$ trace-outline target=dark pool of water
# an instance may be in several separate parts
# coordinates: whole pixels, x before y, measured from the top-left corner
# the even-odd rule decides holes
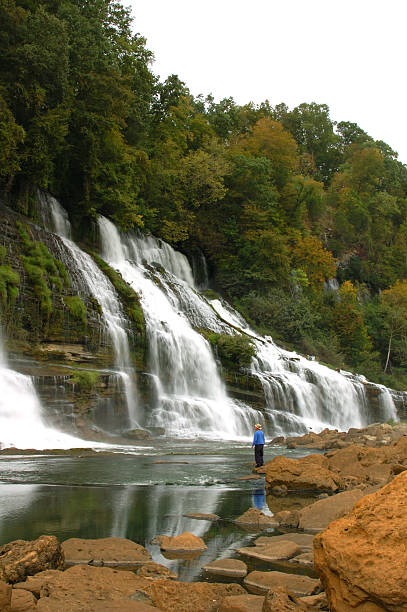
[[[250,544],[259,534],[253,534],[237,526],[231,521],[251,507],[260,507],[269,514],[278,510],[273,504],[288,503],[265,497],[264,479],[243,481],[238,478],[251,473],[252,454],[245,444],[219,448],[219,443],[187,444],[176,446],[175,450],[153,448],[135,449],[136,454],[87,457],[51,456],[0,457],[0,545],[16,539],[34,539],[43,534],[53,534],[61,541],[71,537],[98,538],[113,536],[128,538],[147,547],[156,562],[163,563],[177,573],[182,580],[203,579],[202,566],[220,557],[239,557],[234,549]],[[208,548],[197,560],[171,560],[165,558],[151,541],[157,534],[176,535],[188,530],[203,538]],[[216,513],[223,520],[216,523],[188,518],[182,515],[193,512]],[[262,564],[249,562],[249,567],[260,569]]]

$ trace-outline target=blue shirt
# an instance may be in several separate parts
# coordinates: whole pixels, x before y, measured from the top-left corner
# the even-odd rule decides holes
[[[265,440],[263,431],[259,430],[257,430],[256,432],[255,430],[252,446],[259,444],[265,444]]]

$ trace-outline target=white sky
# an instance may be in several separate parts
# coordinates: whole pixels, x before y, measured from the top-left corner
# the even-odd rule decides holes
[[[238,104],[268,100],[273,105],[284,102],[291,108],[303,102],[327,103],[333,120],[355,122],[375,139],[383,140],[399,153],[399,160],[407,164],[407,105],[406,52],[407,0],[251,0],[200,0],[122,0],[125,5],[132,7],[135,30],[147,38],[147,47],[156,55],[152,71],[164,80],[169,74],[177,74],[194,95],[212,93],[216,100],[232,96]]]

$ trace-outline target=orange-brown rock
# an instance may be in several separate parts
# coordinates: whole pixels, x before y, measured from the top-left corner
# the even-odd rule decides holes
[[[307,610],[308,608],[299,601],[292,593],[288,592],[286,588],[281,586],[272,587],[265,596],[263,605],[262,612],[298,612],[301,610]]]
[[[245,595],[233,596],[227,597],[223,600],[218,612],[262,612],[263,608],[264,597],[255,595],[249,595]]]
[[[71,538],[61,543],[65,558],[65,563],[69,565],[90,563],[94,565],[111,566],[135,566],[143,564],[151,560],[151,555],[144,547],[128,539],[122,538],[108,537],[110,538],[90,539]]]
[[[60,544],[56,537],[42,535],[37,540],[31,541],[17,540],[4,545],[0,549],[0,578],[7,582],[12,583],[18,582],[24,580],[26,576],[33,575],[47,569],[57,569],[62,567],[64,563],[64,559]]]
[[[266,464],[266,485],[271,488],[277,485],[285,485],[291,490],[333,491],[334,492],[343,487],[343,482],[340,476],[325,467],[328,463],[325,457],[318,455],[312,455],[299,459],[292,459],[281,456],[276,457],[270,462]]]
[[[207,547],[203,539],[189,532],[184,532],[184,533],[174,537],[168,536],[160,536],[160,548],[165,551],[172,552],[195,552],[207,550]]]
[[[203,570],[209,573],[226,576],[233,577],[245,577],[247,574],[247,565],[242,561],[235,559],[219,559],[209,563],[203,567]]]
[[[403,472],[390,483],[376,492],[361,499],[349,515],[330,524],[329,528],[314,538],[314,549],[315,567],[325,588],[332,612],[364,611],[377,612],[384,610],[391,612],[407,612],[407,495],[407,472]]]
[[[31,592],[18,589],[13,589],[11,599],[11,612],[35,612],[36,608],[37,600]],[[1,606],[0,610],[2,610]]]
[[[172,579],[176,579],[178,576],[165,566],[161,564],[150,562],[136,570],[136,574],[141,577],[153,579],[166,579],[164,578]]]
[[[298,545],[302,552],[307,552],[313,550],[313,540],[315,536],[310,534],[300,533],[290,532],[292,533],[287,533],[277,536],[262,536],[256,539],[253,543],[257,546],[262,546],[266,545],[271,542],[276,542],[286,540],[293,542]]]
[[[268,562],[272,562],[280,560],[287,560],[300,554],[301,550],[298,545],[288,540],[283,540],[275,542],[268,542],[262,546],[256,545],[258,546],[245,547],[237,549],[237,553]]]
[[[11,586],[2,580],[0,580],[0,610],[4,612],[10,612],[11,602],[11,596],[12,590]]]
[[[258,593],[264,593],[275,587],[283,587],[297,596],[303,596],[315,594],[319,591],[320,585],[319,580],[297,574],[292,574],[276,571],[270,571],[266,572],[258,571],[253,571],[247,575],[244,580],[244,584],[251,592]]]
[[[265,515],[260,509],[254,508],[250,508],[244,513],[234,521],[238,524],[260,529],[264,529],[268,527],[275,527],[279,524],[275,518]]]
[[[312,504],[301,509],[298,513],[299,517],[298,528],[311,531],[321,531],[327,527],[333,521],[343,516],[352,510],[355,503],[364,496],[368,492],[366,490],[354,489],[355,490],[345,491],[317,501]]]

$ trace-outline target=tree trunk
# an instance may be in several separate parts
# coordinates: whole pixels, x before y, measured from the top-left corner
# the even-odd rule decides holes
[[[386,362],[384,370],[384,374],[386,372],[389,362],[391,350],[391,346],[393,333],[393,329],[390,334],[388,349]]]

